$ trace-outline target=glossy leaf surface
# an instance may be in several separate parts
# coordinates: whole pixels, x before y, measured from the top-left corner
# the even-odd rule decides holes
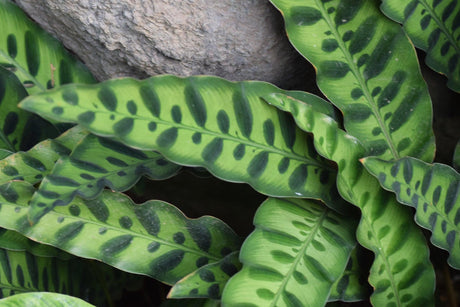
[[[58,85],[75,82],[76,83],[92,83],[95,81],[84,65],[73,58],[58,41],[41,29],[26,16],[25,13],[9,0],[0,0],[0,19],[2,22],[2,31],[0,31],[0,66],[5,68],[16,74],[18,78],[26,89],[29,94],[40,92]]]
[[[78,298],[62,294],[55,293],[41,292],[33,292],[29,293],[19,294],[0,300],[0,306],[11,307],[23,306],[32,307],[90,307],[94,305],[88,303]]]
[[[21,150],[27,150],[38,142],[47,137],[53,137],[57,136],[57,130],[48,122],[34,114],[22,110],[17,107],[18,103],[28,94],[14,74],[0,67],[0,148],[6,149],[13,152]]]
[[[379,0],[334,0],[330,1],[308,0],[293,1],[289,0],[270,0],[283,14],[289,39],[298,51],[316,67],[318,87],[344,114],[344,124],[349,134],[359,139],[366,150],[366,154],[378,156],[384,159],[390,159],[409,155],[431,162],[434,155],[434,137],[431,126],[432,119],[431,100],[425,83],[420,72],[415,50],[399,25],[389,20],[379,11]],[[418,138],[409,138],[415,131]]]
[[[42,217],[40,221],[31,226],[28,219],[28,203],[34,191],[34,187],[24,182],[10,182],[0,187],[1,220],[0,226],[17,231],[36,241],[57,247],[81,257],[97,259],[125,271],[149,276],[166,283],[172,284],[207,263],[217,261],[231,252],[239,249],[240,239],[227,225],[215,218],[207,216],[197,219],[188,219],[172,205],[159,201],[149,201],[141,205],[134,204],[131,199],[123,194],[105,191],[97,199],[85,201],[77,198],[68,206],[55,208]]]
[[[45,177],[41,183],[38,191],[32,198],[29,212],[30,218],[34,221],[57,205],[66,205],[77,195],[86,199],[95,198],[106,186],[115,191],[125,191],[132,187],[139,179],[143,175],[155,180],[167,179],[177,173],[181,167],[166,160],[156,152],[135,150],[115,141],[90,134],[81,140],[70,155],[62,157],[55,164],[50,174]]]
[[[238,259],[239,251],[236,251],[231,253],[219,261],[204,266],[180,280],[172,287],[168,295],[168,298],[199,298],[220,299],[224,288],[230,277],[231,277],[241,269],[241,264]]]
[[[264,98],[270,103],[285,111],[291,112],[299,126],[306,131],[313,133],[315,147],[320,154],[338,163],[339,173],[337,179],[338,190],[344,198],[361,209],[362,217],[356,233],[358,241],[362,246],[374,252],[375,258],[370,271],[369,282],[375,289],[371,297],[372,305],[381,305],[386,304],[399,305],[432,306],[434,299],[435,277],[433,268],[429,258],[429,251],[422,233],[413,220],[411,211],[400,205],[392,195],[381,188],[378,181],[366,171],[359,161],[367,152],[357,139],[340,129],[337,122],[330,117],[320,112],[306,102],[297,100],[283,94],[273,94]]]
[[[34,184],[40,182],[51,170],[57,160],[61,157],[68,156],[76,145],[84,136],[88,134],[85,130],[78,126],[76,126],[55,139],[51,140],[46,140],[41,142],[26,152],[18,152],[10,155],[0,161],[0,185],[12,180],[22,180]]]
[[[381,6],[382,11],[389,17],[397,22],[402,23],[406,32],[416,47],[420,48],[427,52],[425,59],[426,64],[434,70],[447,76],[448,80],[448,86],[455,91],[460,92],[460,41],[459,33],[460,23],[460,4],[458,1],[444,0],[413,0],[409,1],[389,0],[384,0]]]
[[[310,200],[289,199],[285,200],[270,198],[260,206],[254,218],[256,229],[245,241],[240,252],[240,260],[243,264],[243,269],[231,278],[224,290],[222,299],[223,305],[234,306],[307,306],[321,306],[325,304],[329,296],[333,283],[342,276],[352,250],[356,243],[354,235],[357,223],[351,218],[345,218],[331,210]]]
[[[403,158],[394,162],[384,161],[370,157],[361,160],[368,171],[376,177],[384,188],[395,193],[399,201],[416,209],[415,219],[418,224],[432,232],[431,243],[450,252],[448,263],[456,269],[460,269],[460,175],[449,166],[441,164],[429,164],[410,157]]]
[[[298,129],[290,117],[262,101],[259,96],[273,92],[284,92],[272,85],[260,82],[231,82],[215,77],[198,77],[182,78],[171,76],[159,76],[141,81],[130,79],[121,79],[109,81],[96,85],[69,85],[25,99],[21,104],[23,108],[60,121],[78,123],[92,132],[104,136],[112,136],[132,147],[144,150],[157,150],[169,160],[182,165],[205,167],[217,177],[230,181],[248,183],[260,192],[268,195],[319,198],[339,210],[342,204],[335,187],[335,170],[313,150],[310,137]],[[324,109],[331,109],[320,98],[314,98]]]

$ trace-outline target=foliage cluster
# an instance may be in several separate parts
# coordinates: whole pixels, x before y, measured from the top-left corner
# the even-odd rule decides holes
[[[167,298],[181,299],[181,304],[213,306],[320,306],[338,301],[352,302],[369,299],[376,306],[429,306],[435,304],[435,270],[429,257],[431,245],[449,252],[448,265],[460,270],[460,221],[459,174],[449,166],[433,162],[435,153],[431,100],[412,44],[426,51],[428,66],[448,77],[447,87],[460,92],[460,2],[444,0],[320,0],[270,0],[282,12],[289,37],[296,49],[317,68],[317,85],[328,100],[303,91],[287,91],[259,81],[231,82],[212,76],[179,77],[167,75],[141,80],[126,78],[97,83],[83,65],[72,57],[59,43],[37,27],[10,0],[0,0],[0,266],[0,291],[5,305],[20,304],[28,299],[72,306],[87,306],[85,302],[62,294],[78,297],[98,305],[110,304],[123,289],[139,285],[138,273],[172,286]],[[190,220],[173,205],[154,199],[137,205],[128,195],[150,187],[136,183],[142,176],[157,181],[177,175],[185,166],[202,169],[225,181],[246,183],[267,197],[254,216],[255,231],[242,240],[226,223],[210,215]],[[374,254],[370,268],[362,258],[367,250]]]

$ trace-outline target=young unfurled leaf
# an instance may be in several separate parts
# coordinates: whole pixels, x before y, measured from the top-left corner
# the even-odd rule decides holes
[[[68,156],[79,141],[88,133],[78,125],[55,139],[42,141],[27,152],[18,152],[10,155],[0,161],[0,185],[12,180],[22,180],[34,184],[41,181],[51,170],[57,160],[61,157]]]
[[[431,126],[432,118],[431,102],[427,87],[421,74],[414,48],[399,25],[389,20],[379,11],[380,0],[331,0],[327,1],[309,0],[298,1],[270,0],[283,14],[287,32],[290,40],[297,50],[317,68],[317,83],[321,91],[344,113],[344,124],[349,134],[359,139],[368,154],[388,159],[411,155],[426,161],[432,161],[435,147],[434,136]],[[417,130],[417,138],[409,137]]]
[[[434,70],[447,76],[448,80],[447,86],[460,93],[460,43],[457,31],[460,25],[460,6],[457,1],[446,0],[428,1],[413,0],[411,1],[389,0],[383,0],[381,7],[382,10],[387,16],[396,21],[403,24],[404,29],[416,47],[420,48],[427,52],[425,59],[426,64]]]
[[[0,300],[0,305],[6,307],[15,307],[19,306],[36,307],[96,307],[78,298],[62,294],[45,292],[32,292],[28,293],[19,294]]]
[[[460,269],[460,175],[449,166],[442,164],[429,164],[411,157],[406,157],[393,162],[385,161],[370,157],[361,160],[368,171],[376,177],[384,188],[395,193],[399,201],[416,209],[415,219],[418,224],[432,232],[431,242],[438,247],[448,250],[450,254],[448,262],[453,268]]]
[[[238,259],[239,251],[235,251],[225,257],[220,261],[203,266],[194,272],[188,275],[176,283],[171,289],[168,295],[168,298],[199,298],[220,299],[224,288],[230,277],[231,277],[241,269],[241,264]]]
[[[33,94],[48,89],[52,88],[57,85],[75,82],[78,83],[92,83],[95,81],[85,66],[81,63],[75,60],[55,38],[45,32],[29,19],[24,12],[9,0],[0,0],[0,19],[2,22],[2,29],[0,32],[0,66],[7,69],[16,75],[29,94]]]
[[[354,234],[357,222],[354,218],[344,218],[333,211],[310,200],[289,199],[285,200],[270,198],[260,206],[254,218],[256,229],[245,241],[240,252],[240,259],[243,264],[243,269],[231,278],[224,290],[222,301],[224,305],[233,306],[249,305],[254,306],[321,306],[326,303],[333,283],[342,276],[352,250],[356,243]]]
[[[0,65],[0,148],[15,152],[21,150],[27,150],[40,141],[46,138],[57,136],[58,132],[55,127],[45,120],[32,113],[22,110],[17,107],[18,103],[28,94],[14,74],[4,69]]]
[[[90,134],[81,140],[70,155],[61,157],[54,166],[51,172],[43,179],[37,192],[33,197],[31,201],[29,214],[32,221],[36,220],[56,205],[66,205],[77,195],[88,200],[97,196],[106,186],[115,191],[125,191],[132,187],[143,174],[154,180],[160,180],[168,178],[177,173],[181,167],[166,160],[156,152],[135,150],[115,141]]]
[[[69,206],[59,206],[45,215],[34,225],[30,224],[28,218],[28,203],[35,189],[28,183],[14,181],[0,186],[0,203],[2,210],[0,221],[0,227],[15,230],[38,242],[54,246],[81,257],[96,259],[128,272],[147,275],[171,285],[205,264],[218,261],[231,252],[239,249],[240,239],[227,225],[215,218],[207,216],[196,219],[187,219],[176,207],[161,201],[149,201],[140,205],[134,204],[131,199],[124,195],[106,190],[94,200],[82,200],[76,197]]]
[[[414,222],[410,210],[400,205],[392,195],[381,188],[377,180],[365,170],[359,161],[367,152],[357,139],[340,129],[337,122],[330,117],[318,111],[306,101],[301,101],[279,93],[263,97],[268,102],[285,111],[292,112],[298,126],[308,132],[314,133],[314,146],[320,154],[336,162],[339,169],[337,180],[339,191],[344,198],[361,209],[362,217],[357,230],[357,237],[360,244],[375,253],[375,258],[370,271],[369,282],[375,289],[370,301],[375,305],[384,304],[427,306],[432,306],[434,299],[435,277],[433,268],[429,258],[429,251],[424,237],[420,230]]]
[[[336,191],[335,182],[336,173],[333,167],[313,150],[310,137],[298,129],[290,117],[263,102],[259,96],[273,92],[285,92],[269,84],[261,82],[230,82],[220,78],[207,76],[183,78],[172,76],[159,76],[140,81],[128,78],[108,81],[97,85],[69,85],[22,100],[21,106],[26,109],[57,120],[67,122],[76,122],[96,134],[115,137],[126,145],[144,150],[157,150],[169,160],[182,165],[201,166],[206,168],[217,177],[230,181],[247,183],[266,195],[319,198],[336,209],[345,212],[344,203]],[[317,104],[328,105],[317,97]]]

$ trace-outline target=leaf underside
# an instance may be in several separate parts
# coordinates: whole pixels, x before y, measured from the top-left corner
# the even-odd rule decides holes
[[[434,70],[447,76],[448,80],[447,85],[454,91],[460,92],[460,37],[457,32],[460,26],[460,4],[458,1],[444,0],[413,0],[409,1],[389,0],[383,0],[381,7],[382,11],[389,17],[397,22],[402,23],[406,32],[416,47],[420,48],[428,53],[425,58],[426,64]]]
[[[96,85],[67,85],[23,100],[21,107],[47,117],[66,122],[76,122],[95,134],[113,137],[127,145],[142,150],[156,150],[168,159],[178,164],[204,167],[217,177],[228,181],[248,183],[261,193],[284,197],[308,197],[321,199],[339,211],[344,204],[336,190],[335,183],[336,172],[333,167],[313,150],[310,137],[299,130],[289,116],[265,104],[259,97],[264,94],[283,91],[269,84],[261,82],[231,82],[215,77],[206,76],[183,78],[172,76],[159,76],[140,81],[128,78],[109,81]],[[314,101],[324,109],[332,109],[323,100],[310,94]]]
[[[224,290],[222,301],[224,305],[233,306],[304,306],[308,304],[312,306],[322,306],[327,302],[331,288],[334,282],[341,277],[347,264],[351,252],[356,243],[354,236],[356,222],[351,218],[344,218],[333,211],[310,200],[289,199],[285,200],[270,198],[258,208],[254,221],[256,229],[245,241],[240,252],[240,260],[243,264],[243,269],[231,278]]]
[[[172,284],[205,264],[218,261],[231,252],[239,249],[240,240],[228,226],[216,218],[207,216],[196,219],[187,219],[175,206],[159,201],[149,201],[141,205],[134,204],[131,199],[124,195],[106,190],[94,200],[82,200],[76,197],[69,206],[57,206],[32,226],[28,219],[28,202],[34,192],[33,186],[24,182],[14,181],[0,186],[1,219],[0,227],[15,230],[38,242],[54,246],[80,257],[97,259],[125,271],[149,276],[168,284]]]
[[[339,191],[344,198],[361,209],[362,217],[356,233],[358,241],[362,246],[374,252],[375,258],[370,271],[369,282],[375,289],[371,297],[371,301],[374,305],[385,304],[428,306],[432,305],[434,300],[435,277],[433,268],[429,258],[429,253],[424,236],[413,220],[411,211],[400,205],[392,195],[381,188],[377,180],[364,169],[358,160],[364,156],[366,151],[357,139],[345,133],[332,118],[317,111],[305,101],[300,101],[281,94],[273,94],[264,98],[270,103],[281,109],[292,113],[298,125],[306,131],[313,133],[315,147],[321,155],[334,161],[338,164],[339,171],[337,181]]]
[[[435,245],[448,251],[450,255],[448,262],[453,268],[460,269],[460,175],[447,165],[439,164],[429,164],[410,157],[403,158],[393,162],[384,161],[370,157],[362,160],[367,170],[376,177],[384,188],[395,193],[399,201],[416,209],[415,219],[418,224],[432,232],[431,242]]]
[[[344,124],[348,133],[359,139],[366,150],[366,154],[388,159],[406,156],[414,156],[426,161],[432,161],[435,147],[434,136],[431,126],[432,119],[431,100],[425,83],[420,72],[415,50],[399,25],[387,19],[378,8],[379,0],[336,0],[328,1],[306,0],[300,1],[270,0],[283,14],[287,32],[290,40],[296,49],[316,67],[318,87],[344,114]],[[409,138],[413,131],[417,131],[417,138]]]

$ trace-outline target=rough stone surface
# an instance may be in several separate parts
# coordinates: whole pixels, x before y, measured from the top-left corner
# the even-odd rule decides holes
[[[307,74],[311,73],[311,69],[305,60],[299,56],[289,43],[285,35],[281,16],[267,0],[107,0],[103,1],[85,0],[16,0],[15,2],[46,30],[54,35],[83,60],[99,80],[123,76],[146,77],[152,75],[168,73],[184,76],[202,74],[216,75],[232,80],[243,80],[254,79],[268,81],[285,88],[305,88]]]

